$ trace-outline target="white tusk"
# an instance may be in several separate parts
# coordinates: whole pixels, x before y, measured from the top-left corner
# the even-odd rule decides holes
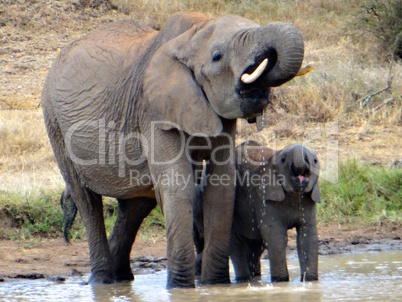
[[[253,82],[258,79],[258,77],[262,74],[268,63],[268,59],[266,57],[261,63],[255,70],[251,75],[244,73],[241,77],[241,81],[244,83],[248,84]]]
[[[310,72],[314,67],[314,62],[310,62],[310,63],[300,69],[298,73],[297,72],[296,76],[302,76]]]

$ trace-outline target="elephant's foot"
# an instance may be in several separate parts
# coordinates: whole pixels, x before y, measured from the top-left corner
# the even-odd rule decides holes
[[[175,271],[179,273],[180,274],[174,274],[170,271],[168,271],[167,285],[167,289],[176,288],[195,288],[195,284],[194,277],[188,270],[183,270],[181,271]]]
[[[170,282],[168,283],[166,288],[168,289],[177,288],[195,288],[194,282],[193,284],[187,284],[180,282]]]
[[[124,270],[116,270],[115,273],[115,278],[116,282],[127,281],[132,281],[134,280],[134,276],[131,270],[132,269],[126,269]]]
[[[204,249],[202,259],[201,284],[205,285],[222,284],[230,284],[229,267],[229,256],[224,254],[222,249],[214,248],[210,247],[209,249]],[[245,275],[244,273],[240,275]]]
[[[92,272],[89,280],[88,281],[89,284],[110,284],[115,283],[115,279],[114,274],[106,271],[99,271],[95,272]]]
[[[184,282],[181,280],[172,280],[169,278],[167,285],[167,289],[178,288],[195,288],[195,286],[194,282]]]
[[[271,282],[287,282],[289,281],[289,277],[288,275],[286,276],[271,276]]]
[[[249,282],[253,280],[252,279],[250,276],[246,276],[242,277],[236,277],[236,282],[239,283]]]
[[[203,278],[201,282],[204,285],[224,284],[231,284],[229,276],[225,277],[217,278]]]
[[[301,282],[307,282],[314,281],[318,281],[318,276],[316,275],[302,275],[300,279]]]

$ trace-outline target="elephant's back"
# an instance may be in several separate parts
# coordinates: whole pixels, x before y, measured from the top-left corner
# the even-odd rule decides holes
[[[141,22],[130,20],[124,20],[110,24],[73,41],[60,51],[49,72],[46,80],[42,100],[43,104],[50,103],[53,109],[63,134],[74,124],[78,122],[98,119],[107,116],[109,120],[117,122],[124,117],[124,112],[128,98],[128,94],[133,77],[139,77],[132,75],[134,67],[140,59],[142,54],[157,32]]]
[[[80,53],[93,51],[95,61],[102,62],[101,53],[100,51],[109,52],[111,56],[121,53],[140,51],[145,44],[144,41],[150,36],[154,36],[157,32],[144,23],[134,19],[127,19],[114,22],[92,31],[87,34],[72,41],[63,48],[61,50],[55,64],[72,64],[71,57]],[[102,48],[97,50],[90,48],[95,47]],[[110,62],[111,66],[114,63]]]
[[[236,157],[237,165],[239,170],[249,170],[266,163],[276,151],[261,144],[252,140],[248,140],[250,141],[245,141],[240,144],[236,147]]]

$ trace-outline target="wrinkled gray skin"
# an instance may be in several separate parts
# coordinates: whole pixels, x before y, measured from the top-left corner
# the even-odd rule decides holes
[[[199,13],[173,15],[159,32],[138,21],[129,20],[112,23],[70,43],[60,53],[51,67],[43,88],[42,101],[45,122],[52,147],[67,189],[76,205],[84,223],[88,240],[91,266],[91,283],[109,283],[121,280],[132,280],[133,276],[129,264],[129,256],[138,229],[142,221],[154,207],[156,199],[163,211],[166,223],[167,241],[168,273],[167,287],[194,287],[194,253],[192,235],[192,205],[194,197],[193,161],[211,157],[208,173],[234,178],[233,137],[237,118],[255,118],[268,104],[270,87],[281,85],[295,76],[299,70],[303,59],[304,46],[300,32],[288,23],[271,23],[264,27],[238,16],[225,16],[212,21]],[[205,222],[202,283],[229,283],[228,263],[230,234],[235,190],[233,182],[229,185],[207,186],[203,193]],[[110,237],[106,238],[102,210],[102,196],[115,197],[120,205],[117,220]],[[251,84],[245,84],[240,80],[242,73],[252,73],[266,57],[270,60],[261,76]]]
[[[320,193],[317,181],[319,166],[316,152],[310,148],[301,144],[293,144],[277,152],[252,141],[241,144],[237,149],[239,162],[237,166],[238,172],[231,244],[230,249],[230,255],[238,281],[248,281],[254,276],[261,275],[260,258],[264,249],[268,248],[272,282],[289,281],[289,276],[286,261],[287,230],[296,228],[297,234],[297,246],[301,275],[301,281],[311,281],[318,280],[318,239],[316,225],[316,203],[320,201]]]

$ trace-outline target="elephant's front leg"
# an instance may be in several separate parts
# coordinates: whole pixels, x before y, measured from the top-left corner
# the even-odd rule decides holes
[[[147,158],[149,168],[152,178],[156,198],[163,212],[165,220],[167,244],[168,272],[167,288],[173,288],[177,287],[182,288],[194,287],[195,271],[195,257],[193,237],[193,220],[192,209],[195,196],[194,173],[192,165],[185,151],[185,135],[176,130],[166,131],[155,127],[150,129],[152,133],[146,133],[151,138],[150,141],[154,144],[149,153]]]
[[[194,287],[195,263],[195,257],[192,233],[193,229],[192,210],[192,203],[194,196],[194,183],[191,181],[187,184],[182,183],[176,184],[173,183],[178,180],[171,179],[173,185],[166,186],[162,184],[157,186],[156,192],[161,202],[166,224],[167,250],[168,266],[168,273],[167,288],[181,287],[179,288]],[[188,173],[182,173],[183,177],[192,179],[192,172]]]
[[[272,282],[278,282],[289,281],[289,275],[287,267],[286,255],[287,237],[287,229],[280,223],[274,220],[277,215],[271,213],[268,215],[272,215],[272,221],[271,225],[265,230],[263,230],[263,235],[264,239],[267,243],[269,256],[271,279]]]
[[[301,226],[297,227],[297,245],[301,276],[301,281],[314,281],[318,280],[318,237],[316,224],[315,217],[315,208],[311,211],[306,211],[308,212],[305,218],[305,222],[301,224]]]
[[[110,235],[108,240],[115,267],[115,275],[116,281],[128,280],[129,281],[134,279],[130,264],[130,253],[137,233],[143,220],[156,206],[156,199],[140,197],[136,198],[123,200],[118,200],[118,208],[116,220],[113,230]]]
[[[248,257],[248,251],[247,240],[233,230],[232,231],[230,245],[230,257],[234,268],[236,280],[238,282],[246,282],[251,281],[252,277],[248,263],[249,258]]]
[[[205,239],[202,263],[202,273],[201,280],[203,284],[230,283],[229,272],[229,251],[231,228],[233,216],[235,184],[235,172],[234,165],[230,161],[224,165],[217,165],[211,161],[208,166],[206,186],[204,193],[204,235]]]

